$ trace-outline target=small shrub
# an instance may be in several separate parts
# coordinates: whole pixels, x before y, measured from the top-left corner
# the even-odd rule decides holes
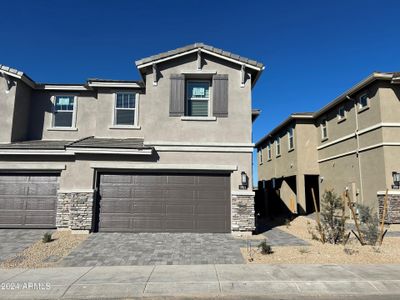
[[[377,215],[370,207],[360,204],[358,204],[357,207],[359,213],[360,229],[364,242],[369,245],[374,245],[378,242],[379,236],[379,219]]]
[[[261,242],[258,246],[258,247],[260,250],[262,254],[264,254],[268,255],[273,253],[272,247],[268,244],[266,243],[268,242],[265,241]]]
[[[349,255],[357,254],[359,252],[356,250],[354,250],[350,248],[345,248],[343,249],[346,254]]]
[[[52,234],[50,232],[46,232],[43,237],[42,239],[43,243],[48,243],[52,241]]]
[[[337,196],[338,195],[332,191],[334,190],[327,190],[323,195],[321,202],[321,210],[320,215],[321,229],[325,237],[326,242],[333,244],[338,244],[344,242],[345,232],[345,207],[342,198]],[[319,231],[318,225],[316,230]]]
[[[284,223],[287,228],[291,226],[291,220],[287,218],[285,218]]]
[[[300,248],[299,251],[300,254],[306,254],[310,252],[311,251],[307,248]]]

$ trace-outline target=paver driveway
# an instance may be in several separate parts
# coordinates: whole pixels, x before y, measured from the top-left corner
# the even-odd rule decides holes
[[[47,232],[50,230],[36,229],[0,229],[0,262],[10,258],[14,256],[42,238],[45,232]]]
[[[242,240],[234,239],[231,234],[211,234],[181,233],[96,233],[91,235],[82,244],[63,259],[60,266],[100,266],[145,265],[170,265],[209,264],[232,264],[245,263],[240,251],[240,247],[246,247],[246,241]]]

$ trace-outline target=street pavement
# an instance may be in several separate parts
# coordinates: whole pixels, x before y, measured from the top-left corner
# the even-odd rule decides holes
[[[137,299],[141,298],[154,299],[213,299],[217,298],[228,299],[350,299],[400,299],[400,265],[305,265],[227,264],[211,265],[175,265],[75,267],[32,269],[0,269],[0,299]]]

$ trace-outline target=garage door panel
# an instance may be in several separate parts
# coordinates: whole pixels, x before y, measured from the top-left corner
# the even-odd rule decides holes
[[[193,218],[193,216],[195,209],[193,205],[187,204],[188,205],[182,204],[169,204],[171,205],[166,205],[166,214],[169,215],[187,215],[191,217],[189,218]]]
[[[39,214],[41,215],[36,214],[32,215],[32,214],[27,213],[25,217],[25,225],[30,226],[36,225],[51,226],[55,221],[55,217],[47,214]]]
[[[25,205],[25,199],[23,198],[14,198],[8,197],[4,198],[4,196],[1,196],[0,199],[0,210],[20,210],[24,209]]]
[[[133,226],[132,230],[136,232],[160,232],[164,231],[164,220],[160,219],[145,217],[140,217],[136,218],[133,218]]]
[[[168,177],[168,184],[187,185],[194,185],[196,182],[196,177],[192,176],[176,175],[171,175],[169,176]]]
[[[144,176],[139,175],[135,176],[135,181],[134,183],[139,186],[142,185],[147,185],[162,184],[166,184],[167,182],[167,176],[160,175],[150,176]]]
[[[132,211],[132,206],[133,206],[132,202],[128,200],[115,198],[111,201],[102,201],[101,204],[101,209],[108,212],[109,213],[128,213]]]
[[[48,196],[55,195],[57,192],[57,185],[53,184],[46,183],[38,184],[29,184],[28,189],[28,195],[37,195]]]
[[[135,203],[134,206],[134,213],[141,214],[147,214],[151,215],[153,214],[164,215],[165,213],[165,205],[162,203]]]
[[[104,186],[103,188],[102,186],[101,193],[102,197],[107,198],[130,198],[132,194],[131,191],[132,188],[129,186]]]
[[[142,199],[148,198],[152,199],[150,198],[158,199],[163,197],[163,192],[162,188],[158,189],[149,187],[135,187],[134,193],[133,193],[135,198],[144,198]]]
[[[0,228],[55,228],[55,224],[57,204],[58,174],[49,175],[43,174],[33,174],[0,174]]]
[[[160,232],[230,232],[230,175],[220,175],[216,176],[204,174],[164,174],[160,175],[144,174],[108,174],[106,180],[100,175],[100,202],[99,231]],[[122,209],[128,213],[121,217],[121,209],[116,210],[117,202],[132,203],[133,209]],[[120,189],[132,191],[120,197],[115,197],[116,194],[120,194]],[[123,177],[130,177],[134,180],[120,179]]]
[[[190,200],[195,198],[195,195],[196,191],[191,190],[186,187],[185,187],[180,190],[172,189],[174,190],[169,190],[165,192],[165,198],[168,199],[190,199]],[[185,188],[187,189],[184,189]]]
[[[26,195],[27,193],[27,186],[23,183],[17,184],[19,183],[8,182],[10,183],[4,183],[0,184],[0,194],[3,195]]]
[[[40,210],[51,211],[55,211],[57,207],[57,200],[53,198],[52,199],[40,198],[30,198],[26,200],[26,209],[29,210]]]
[[[102,182],[104,187],[107,183],[119,183],[124,184],[129,183],[133,183],[133,176],[128,175],[120,176],[111,175],[103,174],[102,177]]]

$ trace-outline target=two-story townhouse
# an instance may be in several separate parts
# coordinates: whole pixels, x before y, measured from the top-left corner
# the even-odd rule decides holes
[[[249,187],[252,177],[252,120],[260,112],[251,110],[251,92],[264,67],[261,63],[199,43],[135,61],[142,79],[137,81],[89,79],[83,84],[41,84],[35,82],[22,72],[0,65],[0,228],[53,228],[92,231],[161,232],[217,232],[250,231],[254,230],[254,194]]]
[[[300,138],[305,146],[296,148],[297,154],[306,165],[311,166],[315,175],[319,175],[319,187],[320,193],[327,189],[333,189],[340,195],[347,189],[351,198],[360,203],[377,209],[382,204],[384,191],[388,188],[391,201],[389,207],[391,221],[399,222],[400,202],[397,190],[399,185],[400,159],[400,83],[398,73],[373,73],[319,110],[308,117],[309,123],[305,136],[300,134],[294,137],[298,144]],[[298,176],[302,178],[297,180],[292,196],[296,199],[299,206],[306,212],[313,212],[313,204],[308,184],[303,182],[309,173],[299,168]],[[285,160],[274,159],[278,168],[259,162],[259,180],[271,181],[271,178],[285,178],[290,174],[279,170],[292,163],[289,157]],[[258,149],[264,149],[270,140],[268,135],[255,144]],[[291,122],[285,122],[275,131],[287,132]],[[284,195],[283,203],[288,203],[288,196]],[[306,197],[304,202],[304,193]]]

